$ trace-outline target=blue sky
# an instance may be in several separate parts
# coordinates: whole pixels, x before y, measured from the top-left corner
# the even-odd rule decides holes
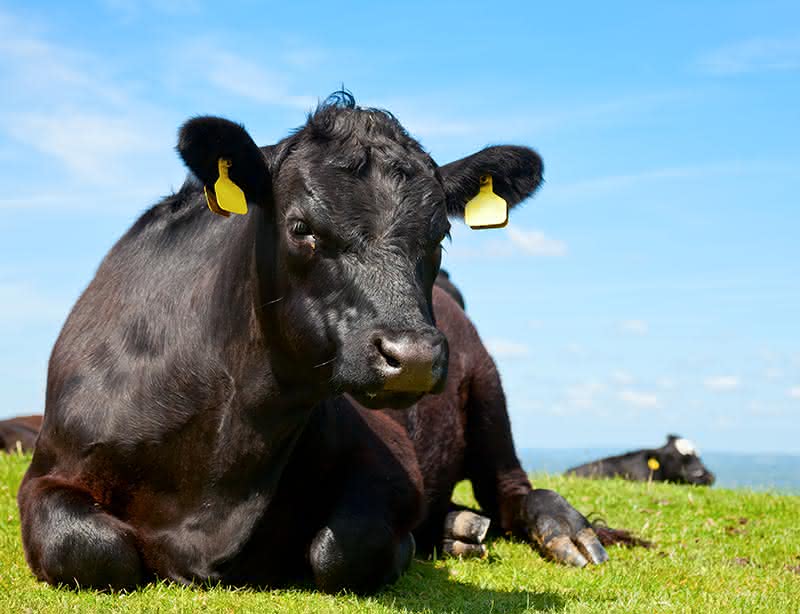
[[[466,296],[468,310],[501,367],[518,447],[658,446],[668,431],[692,437],[702,449],[800,452],[800,6],[795,2],[570,3],[381,3],[218,3],[111,0],[80,3],[0,3],[0,308],[0,417],[41,410],[48,354],[71,305],[88,282],[103,255],[141,211],[182,183],[185,173],[173,150],[177,126],[191,115],[214,112],[244,123],[259,144],[272,143],[300,124],[313,104],[344,83],[362,104],[391,109],[441,164],[490,144],[508,142],[534,146],[544,157],[546,182],[536,198],[522,205],[506,230],[475,232],[457,225],[444,263]]]

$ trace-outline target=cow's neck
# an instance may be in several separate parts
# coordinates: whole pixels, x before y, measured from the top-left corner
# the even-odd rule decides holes
[[[233,220],[232,232],[219,259],[222,270],[218,276],[219,281],[214,293],[215,306],[212,312],[223,315],[211,326],[217,336],[216,345],[224,348],[224,361],[237,385],[237,390],[244,398],[243,409],[254,413],[253,420],[266,428],[272,423],[275,436],[291,439],[304,424],[309,413],[324,397],[323,391],[302,378],[302,370],[285,355],[277,340],[277,325],[272,315],[272,307],[281,297],[277,295],[270,274],[275,265],[275,231],[272,211],[256,206],[245,217]],[[282,374],[293,371],[295,378],[285,378]]]

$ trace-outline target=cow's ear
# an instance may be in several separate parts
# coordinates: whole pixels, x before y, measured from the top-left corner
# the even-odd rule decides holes
[[[252,139],[243,126],[219,117],[204,116],[194,118],[186,122],[180,129],[177,149],[185,164],[207,189],[211,190],[221,175],[221,160],[231,181],[243,191],[247,201],[256,204],[264,204],[271,196],[271,178],[267,160],[262,152]]]
[[[513,207],[534,193],[542,182],[543,164],[541,157],[533,150],[524,146],[490,146],[469,156],[440,167],[448,203],[448,214],[463,218],[466,203],[478,194],[481,184],[481,177],[490,176],[492,180],[493,191],[507,201],[508,207]]]

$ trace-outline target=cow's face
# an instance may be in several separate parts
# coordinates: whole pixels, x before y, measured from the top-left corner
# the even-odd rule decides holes
[[[693,443],[687,439],[674,436],[670,436],[666,445],[659,449],[659,455],[661,466],[661,471],[664,479],[669,481],[699,485],[712,485],[715,480],[715,475],[705,467],[699,456],[699,452]]]
[[[448,360],[447,340],[435,327],[431,293],[441,260],[441,244],[449,232],[448,214],[462,215],[466,202],[478,192],[481,175],[492,174],[495,191],[513,206],[533,192],[541,181],[542,163],[536,152],[520,147],[493,147],[440,168],[389,113],[355,107],[352,99],[340,98],[319,108],[299,131],[275,146],[259,150],[241,127],[217,118],[197,118],[183,126],[179,149],[187,164],[207,187],[217,179],[216,161],[220,156],[232,159],[230,174],[266,221],[257,240],[265,308],[284,355],[296,365],[298,373],[308,372],[334,392],[348,392],[367,407],[398,407],[410,405],[426,393],[439,391],[444,387]]]

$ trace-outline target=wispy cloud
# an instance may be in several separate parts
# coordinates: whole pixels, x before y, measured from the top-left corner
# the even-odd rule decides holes
[[[697,62],[702,71],[717,75],[733,75],[749,73],[781,71],[795,71],[800,70],[800,38],[753,38],[724,46],[709,52],[700,57]]]
[[[146,102],[130,96],[127,90],[131,84],[116,76],[103,60],[85,52],[52,42],[12,16],[1,14],[0,20],[0,76],[6,83],[6,91],[0,102],[0,133],[4,132],[14,142],[60,161],[70,178],[82,183],[110,184],[126,176],[131,157],[143,154],[153,155],[159,152],[170,159],[174,128],[167,129],[162,114]]]
[[[714,391],[722,392],[735,390],[739,388],[741,383],[739,378],[737,376],[727,375],[715,376],[709,377],[704,380],[704,384],[707,389]]]
[[[287,74],[254,61],[245,56],[208,43],[195,43],[182,46],[174,59],[179,78],[190,74],[192,79],[203,79],[211,86],[222,94],[241,98],[262,104],[283,106],[308,110],[314,107],[318,101],[316,97],[300,94],[294,91]]]
[[[620,392],[619,397],[620,400],[634,407],[642,409],[655,408],[661,406],[657,395],[651,393],[627,389]]]
[[[788,392],[789,397],[795,399],[800,399],[800,386],[795,386],[791,388],[790,388]]]
[[[156,151],[169,152],[171,144],[164,134],[161,140],[148,133],[148,129],[127,118],[103,114],[83,114],[74,112],[57,116],[50,113],[23,113],[5,116],[8,133],[18,141],[44,153],[54,156],[79,177],[96,183],[113,182],[118,178],[118,168],[109,168],[121,164],[120,159],[136,154]]]
[[[508,227],[508,238],[514,246],[518,248],[524,253],[535,256],[548,256],[557,257],[566,255],[567,251],[567,247],[566,243],[560,240],[551,238],[547,236],[543,232],[536,230],[525,230],[515,227]]]
[[[611,378],[613,382],[620,384],[632,384],[635,380],[634,376],[628,372],[623,370],[617,370],[611,373]]]
[[[528,356],[530,352],[528,345],[514,341],[498,338],[485,340],[486,345],[490,354],[496,359],[520,358]]]
[[[625,320],[620,323],[620,329],[624,332],[635,335],[646,335],[649,330],[649,326],[646,321],[639,319],[631,319],[629,320]]]
[[[562,257],[568,254],[568,246],[564,241],[550,237],[540,230],[520,228],[516,225],[511,225],[499,232],[501,237],[480,242],[472,241],[460,241],[454,236],[452,247],[448,247],[448,257],[460,259],[488,258],[516,258],[521,255],[536,257]],[[458,227],[454,233],[461,233]]]

